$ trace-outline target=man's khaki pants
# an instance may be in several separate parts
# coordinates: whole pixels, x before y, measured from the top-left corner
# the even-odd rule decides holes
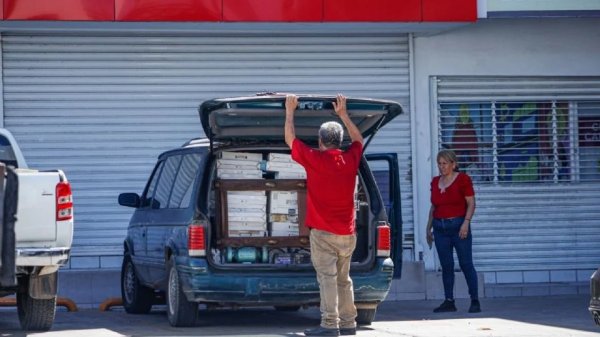
[[[313,229],[310,232],[311,260],[317,273],[317,277],[320,288],[320,298],[321,326],[327,328],[356,328],[355,320],[357,313],[354,303],[353,284],[349,274],[350,269],[351,257],[356,245],[356,235],[337,235],[324,231]]]

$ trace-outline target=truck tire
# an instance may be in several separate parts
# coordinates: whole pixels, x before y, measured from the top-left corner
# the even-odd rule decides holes
[[[375,317],[376,312],[377,308],[372,308],[368,309],[357,309],[357,315],[356,320],[357,324],[364,325],[371,325]]]
[[[28,287],[20,287],[20,289],[17,293],[17,307],[20,324],[22,329],[28,331],[48,331],[52,326],[55,318],[56,302],[56,295],[50,299],[36,299],[31,297],[28,291]]]
[[[174,259],[172,257],[169,264],[169,273],[167,295],[167,314],[170,325],[174,327],[189,327],[195,325],[198,314],[198,303],[188,301],[181,288],[181,284],[178,273],[176,268]]]
[[[145,314],[151,311],[154,295],[154,290],[141,284],[135,271],[135,268],[131,260],[131,256],[127,254],[124,255],[121,274],[121,292],[123,305],[127,313],[134,314]]]

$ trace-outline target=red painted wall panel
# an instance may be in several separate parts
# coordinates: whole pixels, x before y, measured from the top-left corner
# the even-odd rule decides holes
[[[477,20],[477,0],[0,0],[4,2],[0,10],[0,17],[9,20],[87,21],[155,21],[172,22],[176,21],[211,22],[225,21],[250,22],[256,21],[271,22],[472,22]]]
[[[115,16],[117,21],[213,21],[222,21],[222,0],[115,0]]]
[[[40,20],[63,21],[114,21],[114,0],[4,0],[4,18],[7,20]]]
[[[252,22],[258,21],[265,22],[319,22],[323,20],[323,0],[223,0],[223,17],[224,21],[235,22],[251,21]]]
[[[455,22],[460,21],[469,22],[473,22],[477,20],[477,0],[422,0],[423,6],[423,22]]]
[[[324,0],[324,21],[351,22],[357,21],[380,22],[416,22],[421,21],[421,0]]]

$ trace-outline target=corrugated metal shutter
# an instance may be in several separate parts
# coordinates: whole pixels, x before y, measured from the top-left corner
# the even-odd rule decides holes
[[[481,271],[524,270],[595,269],[600,261],[600,209],[598,201],[600,197],[600,77],[439,77],[432,80],[437,89],[435,103],[437,107],[438,148],[449,147],[456,150],[460,164],[472,176],[476,189],[477,207],[473,221],[474,244],[473,253],[476,266]]]
[[[347,95],[391,99],[401,102],[408,112],[383,130],[370,149],[399,152],[405,166],[410,148],[408,101],[408,38],[406,34],[367,34],[359,32],[329,33],[278,33],[276,37],[257,33],[240,34],[214,32],[209,35],[180,36],[3,35],[4,106],[5,126],[15,134],[31,166],[42,169],[63,168],[72,182],[76,207],[74,256],[120,255],[131,210],[117,205],[117,194],[127,191],[141,191],[159,153],[203,134],[196,109],[204,99],[252,94],[262,91],[333,94],[341,92]],[[408,184],[403,190],[409,199],[412,188]],[[412,202],[406,201],[405,210],[410,211]]]

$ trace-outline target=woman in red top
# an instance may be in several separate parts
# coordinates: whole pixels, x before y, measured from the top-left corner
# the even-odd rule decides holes
[[[453,293],[454,283],[454,265],[453,250],[456,250],[460,267],[465,276],[471,299],[471,304],[468,312],[472,313],[481,311],[478,294],[477,274],[473,264],[472,253],[472,238],[470,224],[475,208],[475,202],[473,185],[471,179],[466,173],[458,172],[458,165],[457,158],[454,152],[450,150],[441,150],[437,155],[437,162],[440,175],[432,179],[431,186],[431,205],[427,227],[427,240],[430,245],[434,240],[441,266],[445,297],[445,301],[438,307],[433,312],[447,312],[456,311]]]

